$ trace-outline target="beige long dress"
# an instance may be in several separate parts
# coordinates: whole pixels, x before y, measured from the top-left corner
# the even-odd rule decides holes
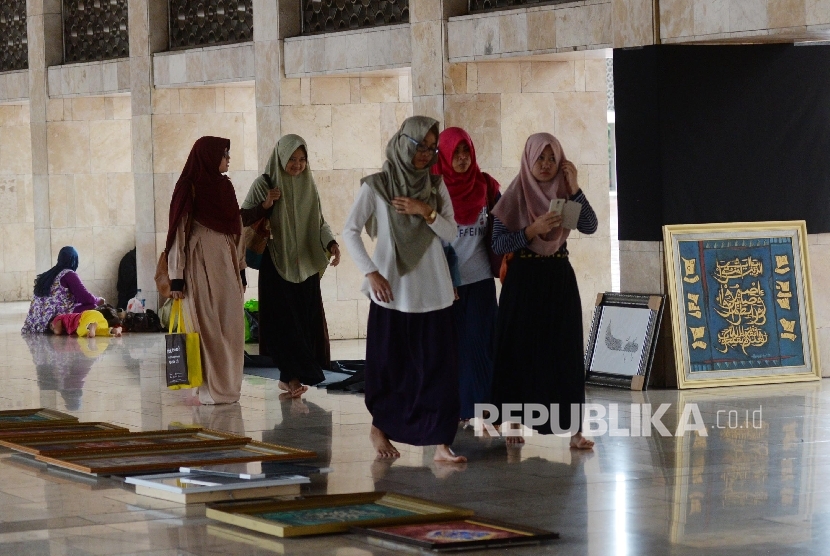
[[[185,279],[185,308],[188,328],[192,325],[193,329],[200,334],[201,360],[204,381],[198,392],[200,401],[204,404],[236,402],[240,399],[244,360],[244,315],[243,311],[244,295],[240,272],[245,267],[243,246],[240,238],[214,231],[194,221],[191,228],[190,237],[185,240],[185,225],[181,223],[168,257],[169,275],[171,279]]]

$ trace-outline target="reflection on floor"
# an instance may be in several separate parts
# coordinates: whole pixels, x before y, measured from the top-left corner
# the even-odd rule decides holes
[[[606,417],[603,422],[619,429],[628,429],[631,403],[650,403],[654,414],[662,403],[670,404],[660,422],[675,433],[685,404],[697,404],[707,433],[662,437],[652,425],[652,436],[599,436],[593,454],[569,451],[566,438],[530,436],[523,449],[506,449],[503,439],[475,437],[471,430],[459,430],[454,449],[471,459],[467,466],[433,464],[431,450],[399,445],[403,457],[392,464],[375,462],[368,439],[370,420],[361,396],[311,389],[302,400],[279,400],[275,381],[246,376],[241,403],[228,406],[193,406],[188,392],[166,390],[162,370],[163,335],[135,334],[119,339],[97,339],[93,345],[66,336],[25,339],[18,334],[27,304],[0,304],[0,409],[46,407],[69,412],[86,421],[106,421],[138,430],[165,429],[177,423],[195,424],[318,451],[320,464],[333,467],[332,474],[315,476],[303,492],[332,494],[385,489],[472,508],[481,515],[557,531],[563,538],[549,545],[511,549],[510,554],[826,554],[830,536],[830,441],[830,429],[821,416],[828,403],[821,383],[686,391],[652,391],[645,393],[590,388],[587,402],[604,405],[619,404],[619,424]],[[207,522],[202,510],[138,496],[112,482],[84,480],[29,465],[5,452],[0,453],[0,554],[148,554],[302,554],[352,556],[395,553],[353,535],[284,540],[259,536],[239,537],[233,528]],[[362,342],[335,342],[332,354],[337,358],[361,358]]]

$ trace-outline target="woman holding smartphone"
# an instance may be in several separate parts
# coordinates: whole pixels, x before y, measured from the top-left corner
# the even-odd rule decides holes
[[[561,203],[550,203],[555,199],[575,201],[582,205],[576,229],[583,234],[593,234],[598,227],[596,215],[578,184],[576,166],[566,159],[560,142],[551,134],[540,133],[529,136],[524,150],[519,173],[494,208],[493,251],[513,255],[501,291],[495,339],[493,401],[501,414],[503,404],[541,404],[548,408],[553,404],[559,404],[559,415],[551,414],[549,422],[533,427],[540,434],[550,434],[555,431],[577,429],[570,441],[570,448],[591,449],[594,443],[581,435],[581,425],[571,423],[571,405],[584,403],[584,364],[581,303],[575,274],[568,259],[567,240],[570,231],[562,227],[562,210],[550,212]],[[523,437],[507,436],[508,443],[522,443]]]

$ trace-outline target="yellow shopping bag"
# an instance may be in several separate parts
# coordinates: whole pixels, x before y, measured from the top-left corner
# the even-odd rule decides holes
[[[201,385],[203,380],[200,351],[200,343],[199,334],[195,332],[187,332],[181,300],[175,299],[171,310],[168,333],[165,337],[166,353],[166,375],[168,388],[175,389],[195,388]]]

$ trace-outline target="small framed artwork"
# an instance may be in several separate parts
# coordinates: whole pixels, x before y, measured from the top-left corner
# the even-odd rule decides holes
[[[24,440],[19,439],[5,440],[0,437],[0,445],[17,451],[34,455],[47,455],[51,457],[79,456],[101,454],[129,453],[151,449],[172,450],[187,448],[209,448],[219,446],[239,446],[249,443],[250,438],[214,431],[199,429],[185,429],[183,430],[166,430],[142,432],[126,432],[122,435],[99,438],[74,438],[47,440],[29,438]]]
[[[310,459],[316,458],[316,453],[309,451],[255,441],[251,441],[244,445],[227,447],[223,446],[198,449],[168,449],[148,448],[141,451],[126,453],[115,451],[111,453],[102,452],[95,455],[53,457],[49,455],[37,455],[37,460],[57,467],[94,475],[128,475],[149,471],[176,470],[182,467],[238,463],[254,461],[276,461]]]
[[[26,426],[18,428],[0,428],[0,440],[9,441],[40,441],[73,438],[96,438],[124,434],[130,432],[127,428],[102,422],[80,422],[69,421],[63,422],[48,423],[38,427]]]
[[[664,307],[665,296],[659,295],[607,292],[598,295],[585,355],[586,383],[596,385],[617,387],[635,390],[647,389]]]
[[[557,533],[534,528],[515,525],[486,519],[471,518],[469,519],[417,524],[362,528],[351,528],[352,532],[365,535],[393,544],[408,545],[438,552],[468,550],[483,548],[492,548],[519,545],[535,544],[559,538]]]
[[[218,503],[207,507],[206,516],[211,519],[259,532],[281,537],[291,537],[344,532],[355,526],[370,527],[374,526],[411,524],[469,517],[475,512],[463,508],[436,503],[428,500],[392,493],[378,492],[352,494],[311,496],[299,500],[283,501],[276,500],[264,501]]]
[[[10,428],[36,427],[61,422],[78,422],[78,418],[74,416],[54,410],[43,408],[35,409],[11,410],[0,411],[0,430]]]
[[[287,475],[278,477],[259,479],[245,479],[198,472],[180,472],[174,473],[127,477],[124,482],[135,485],[136,494],[185,504],[215,502],[223,500],[235,500],[281,496],[300,495],[300,485],[309,483],[310,479],[303,475]]]
[[[820,380],[820,373],[813,317],[806,223],[802,221],[663,226],[664,240],[678,388],[692,388]]]

